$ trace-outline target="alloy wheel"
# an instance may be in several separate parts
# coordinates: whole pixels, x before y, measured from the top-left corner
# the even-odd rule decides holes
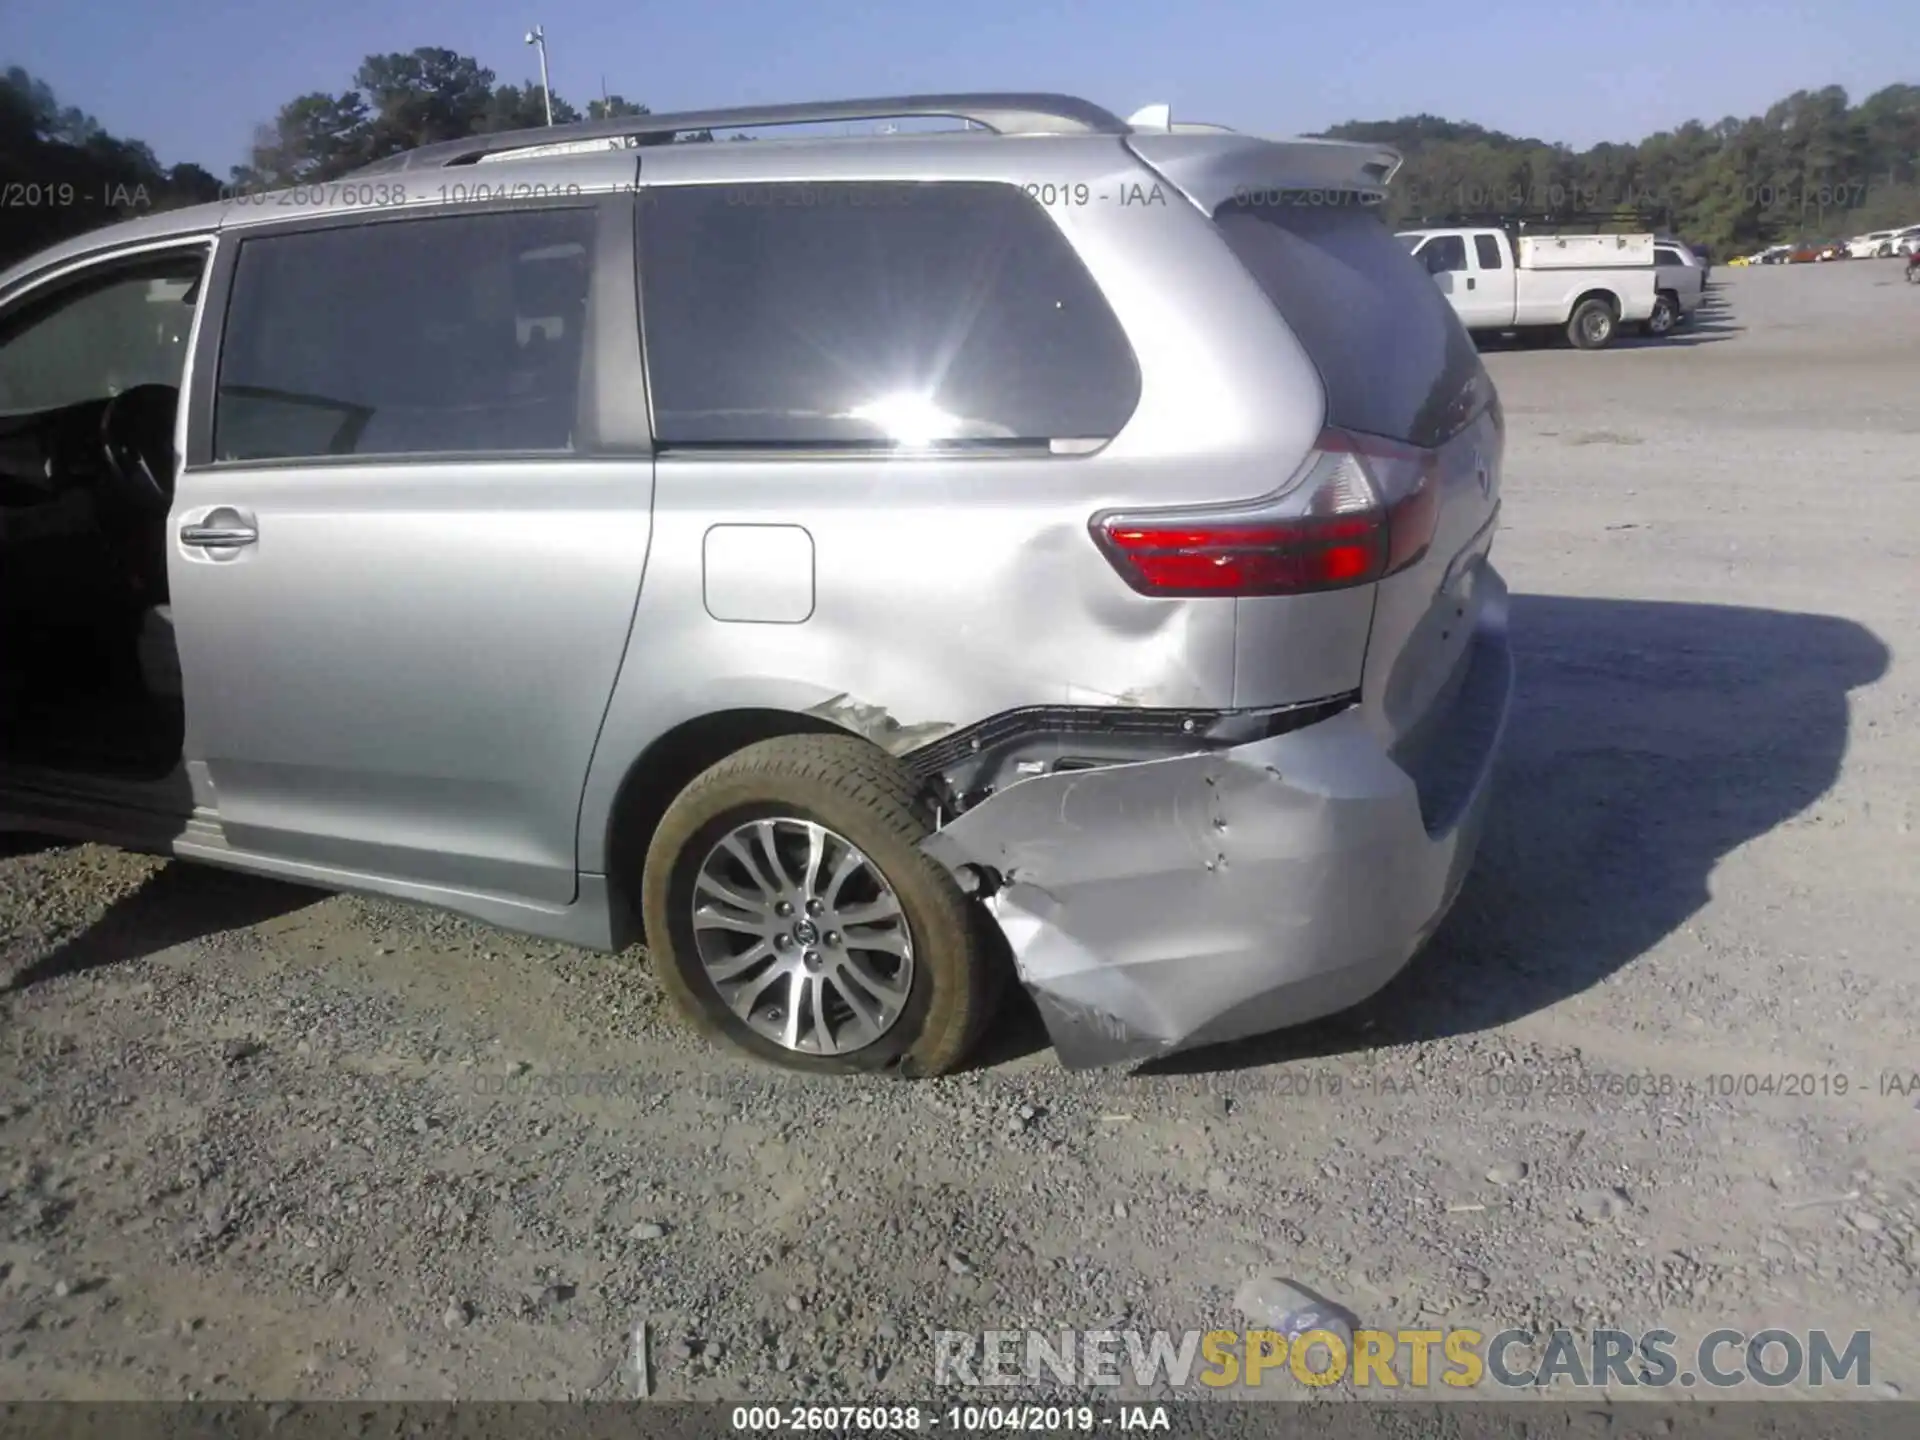
[[[799,817],[774,817],[748,821],[725,834],[703,860],[694,882],[692,924],[700,966],[726,1006],[757,1034],[789,1050],[808,1055],[841,1055],[869,1046],[886,1034],[903,1015],[913,984],[914,954],[911,930],[896,893],[871,859],[838,832]]]

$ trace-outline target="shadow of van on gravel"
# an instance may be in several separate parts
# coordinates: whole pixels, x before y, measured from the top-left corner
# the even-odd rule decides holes
[[[1517,594],[1511,604],[1517,692],[1482,846],[1462,895],[1436,937],[1384,991],[1356,1010],[1318,1023],[1153,1062],[1141,1074],[1216,1073],[1464,1034],[1500,1026],[1587,990],[1660,943],[1706,905],[1709,879],[1720,858],[1805,810],[1836,782],[1849,740],[1849,694],[1886,673],[1890,652],[1868,629],[1842,618],[1731,607]]]
[[[1719,858],[1810,807],[1837,779],[1849,736],[1848,694],[1885,674],[1890,652],[1869,630],[1842,618],[1721,606],[1521,595],[1511,601],[1518,688],[1484,840],[1464,893],[1438,935],[1386,990],[1358,1010],[1322,1022],[1154,1062],[1142,1074],[1223,1071],[1467,1033],[1499,1026],[1588,989],[1650,949],[1700,911]],[[326,897],[306,887],[176,862],[112,905],[96,924],[23,967],[3,989],[12,991],[275,918]],[[1046,1046],[1045,1033],[1030,1003],[1017,988],[971,1068],[989,1068]]]
[[[175,860],[162,866],[129,893],[113,901],[94,923],[23,966],[0,989],[0,995],[22,992],[38,984],[154,954],[180,944],[248,927],[285,915],[327,898],[327,892],[286,882]]]

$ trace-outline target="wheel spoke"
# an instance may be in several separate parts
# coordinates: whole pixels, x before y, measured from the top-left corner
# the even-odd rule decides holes
[[[743,1020],[749,1019],[755,1006],[762,996],[777,982],[791,975],[794,967],[790,964],[784,965],[777,964],[758,977],[734,987],[730,992],[722,991],[730,1008]]]
[[[706,964],[707,973],[716,981],[723,983],[738,978],[757,965],[776,954],[771,944],[764,940],[735,956]]]
[[[821,898],[829,908],[834,906],[841,890],[849,879],[865,864],[865,858],[858,849],[849,844],[835,869]]]
[[[910,954],[910,940],[904,932],[894,927],[864,927],[859,929],[849,929],[843,932],[845,946],[850,951],[879,951],[905,958]]]
[[[759,848],[766,860],[768,871],[774,882],[769,890],[774,893],[784,891],[791,886],[791,878],[779,853],[776,822],[769,820],[761,820],[753,827]]]
[[[764,918],[770,915],[770,907],[764,898],[754,898],[728,885],[712,873],[710,869],[703,868],[696,880],[696,889],[703,891],[739,911]]]
[[[721,847],[741,865],[756,888],[769,898],[777,893],[780,887],[770,883],[753,855],[739,837],[740,833],[736,831],[722,840]]]
[[[842,999],[852,1013],[852,1018],[843,1024],[841,1033],[834,1037],[835,1049],[857,1049],[877,1038],[886,1028],[887,1018],[862,986],[848,981],[841,966],[832,976],[834,993]]]
[[[891,978],[881,975],[871,963],[855,955],[847,955],[836,969],[842,993],[852,989],[860,989],[891,1011],[889,1019],[897,1018],[907,1001],[911,978],[904,972],[899,976]]]
[[[764,934],[767,923],[764,919],[757,919],[708,906],[701,906],[694,911],[694,925],[697,930],[715,930],[759,936]]]
[[[789,972],[785,1022],[781,1040],[789,1049],[799,1049],[803,1009],[809,999],[812,988],[811,979],[803,970],[796,966]]]
[[[807,828],[808,848],[801,889],[809,897],[816,897],[820,870],[825,858],[827,831],[819,825],[809,824]]]
[[[900,916],[898,901],[889,893],[883,893],[880,898],[867,904],[834,911],[842,928],[869,925]]]

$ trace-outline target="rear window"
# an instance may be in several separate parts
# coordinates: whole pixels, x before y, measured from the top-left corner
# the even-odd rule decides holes
[[[1382,222],[1375,206],[1314,204],[1276,205],[1230,201],[1213,216],[1229,246],[1260,285],[1320,371],[1327,394],[1329,424],[1428,447],[1442,444],[1477,415],[1493,391],[1474,344],[1426,269]]]
[[[989,446],[1104,440],[1116,435],[1137,405],[1141,377],[1122,328],[1068,240],[1035,201],[1015,186],[989,183],[806,183],[650,189],[641,208],[641,286],[655,434],[663,446],[775,445],[842,448]]]

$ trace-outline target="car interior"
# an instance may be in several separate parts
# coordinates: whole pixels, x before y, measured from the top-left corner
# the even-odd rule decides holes
[[[177,464],[173,440],[186,354],[205,258],[194,252],[97,271],[0,320],[0,762],[139,779],[159,778],[175,766],[183,749],[184,714],[168,604],[166,525]]]

